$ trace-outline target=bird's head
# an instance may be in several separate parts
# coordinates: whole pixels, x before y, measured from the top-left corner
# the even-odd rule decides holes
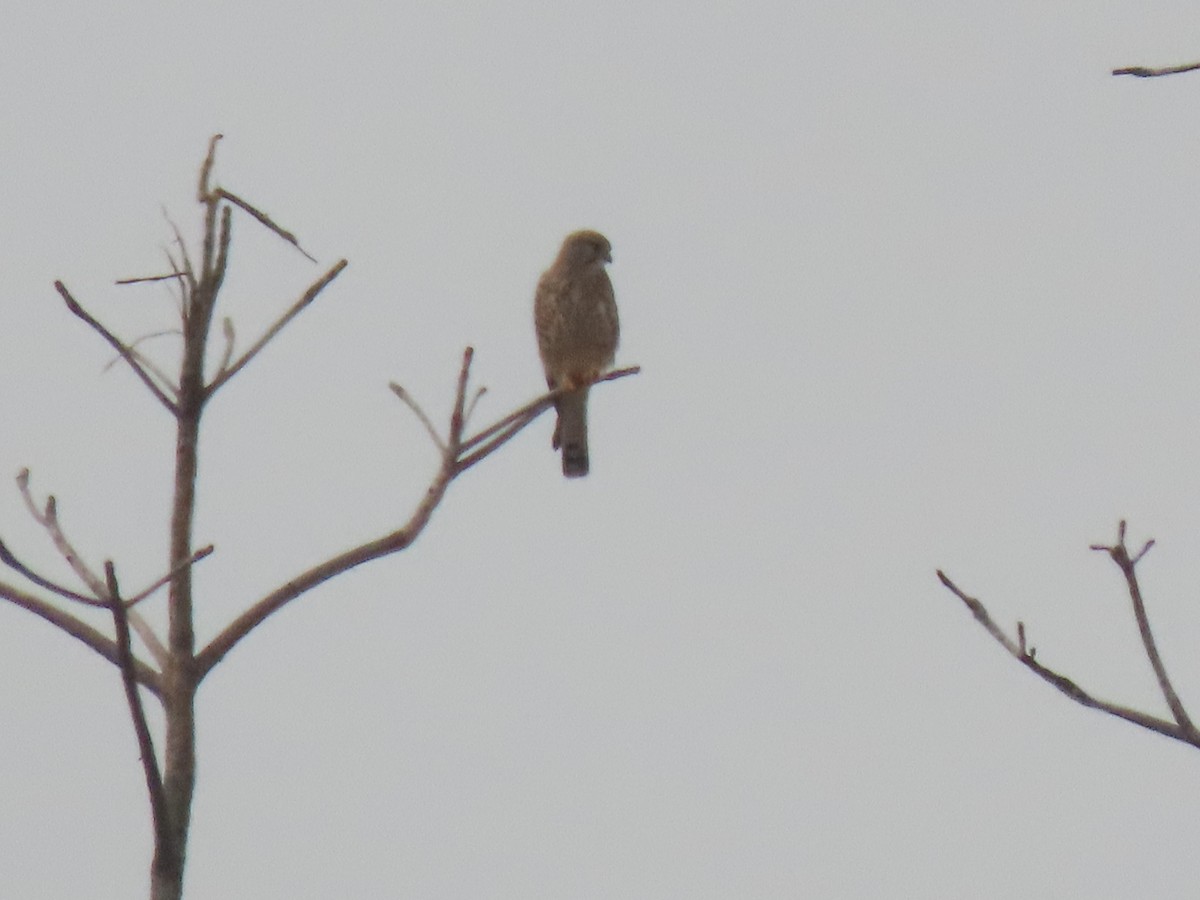
[[[586,266],[595,263],[612,262],[611,246],[607,238],[598,232],[591,230],[579,230],[568,235],[564,240],[560,254],[560,258],[573,268]]]

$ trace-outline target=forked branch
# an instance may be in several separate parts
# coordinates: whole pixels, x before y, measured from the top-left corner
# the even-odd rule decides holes
[[[86,323],[117,351],[156,399],[174,415],[178,413],[177,404],[155,381],[141,363],[132,348],[119,339],[100,322],[83,308],[66,287],[62,281],[55,281],[54,286],[71,312]]]
[[[441,460],[438,470],[419,504],[406,523],[398,529],[331,558],[305,571],[258,601],[232,622],[196,656],[196,676],[201,679],[240,641],[272,614],[314,587],[354,567],[407,548],[422,532],[452,481],[470,467],[496,450],[553,404],[560,392],[550,392],[534,400],[468,439],[462,437],[468,417],[469,374],[474,350],[468,346],[464,352],[456,387],[455,400],[445,439],[440,436],[432,421],[405,389],[393,383],[390,388],[414,412],[439,450]],[[597,383],[636,374],[641,369],[635,366],[615,371],[599,379]]]
[[[227,365],[223,363],[217,374],[206,388],[206,395],[210,396],[243,368],[294,318],[317,298],[320,293],[347,267],[348,261],[343,259],[338,262],[308,288],[302,296],[244,353],[235,362]],[[227,343],[228,355],[232,355],[232,323],[226,326],[225,335]]]
[[[996,623],[980,600],[965,593],[941,569],[936,572],[941,583],[966,605],[976,619],[1005,650],[1023,665],[1077,703],[1104,712],[1160,734],[1200,748],[1200,737],[1170,681],[1152,636],[1135,570],[1136,565],[1155,542],[1149,540],[1136,554],[1130,555],[1125,544],[1126,522],[1119,524],[1118,539],[1116,545],[1093,545],[1090,549],[1107,552],[1124,574],[1144,647],[1175,721],[1168,720],[1098,698],[1078,685],[1075,681],[1050,669],[1036,660],[1036,648],[1027,645],[1025,623],[1018,623],[1017,638],[1012,638]]]
[[[32,582],[62,598],[95,608],[111,608],[111,597],[106,580],[102,583],[86,564],[67,537],[58,518],[57,505],[53,496],[48,497],[43,511],[31,495],[29,469],[22,469],[17,479],[20,492],[32,516],[44,528],[62,557],[91,592],[90,596],[69,589],[36,572],[16,556],[4,541],[0,539],[0,561]],[[210,545],[201,549],[144,589],[123,602],[128,625],[136,632],[159,665],[165,665],[167,652],[149,624],[131,609],[164,586],[181,569],[189,567],[212,553],[214,547]],[[40,601],[31,605],[32,596],[24,595],[18,599],[15,595],[9,598],[52,622],[91,646],[111,661],[120,664],[113,654],[107,638],[69,614],[59,611],[54,615],[46,615],[47,610],[39,607]],[[135,668],[140,680],[146,683],[143,673],[154,671],[135,660],[142,669]],[[95,641],[97,635],[103,639],[98,645]]]
[[[1125,578],[1145,652],[1155,673],[1161,691],[1179,727],[1195,739],[1200,739],[1192,722],[1169,678],[1154,639],[1135,570],[1137,564],[1155,543],[1149,539],[1138,552],[1131,557],[1125,543],[1126,523],[1123,519],[1119,524],[1117,544],[1111,546],[1103,545],[1092,545],[1090,549],[1106,552],[1121,570]]]
[[[459,473],[463,472],[494,452],[554,405],[555,401],[565,392],[561,389],[556,389],[538,397],[462,442],[458,464]],[[640,373],[640,366],[631,366],[609,372],[595,380],[594,385]]]
[[[85,622],[51,602],[0,581],[0,597],[40,617],[82,643],[113,664],[120,666],[120,657],[116,642]],[[161,699],[162,687],[160,674],[145,663],[134,659],[134,669],[137,682]]]

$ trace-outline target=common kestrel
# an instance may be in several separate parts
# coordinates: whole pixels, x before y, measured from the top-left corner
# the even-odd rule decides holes
[[[589,470],[586,406],[590,386],[613,361],[619,338],[619,323],[613,288],[604,265],[611,261],[611,245],[603,235],[590,229],[570,233],[564,240],[556,259],[540,278],[535,295],[534,318],[540,355],[550,389],[566,388],[569,392],[557,400],[558,419],[552,441],[553,448],[562,448],[562,473],[568,478],[586,476]]]

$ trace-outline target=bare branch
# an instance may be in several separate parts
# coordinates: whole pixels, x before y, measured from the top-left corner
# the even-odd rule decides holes
[[[964,603],[984,628],[1017,660],[1045,681],[1076,702],[1086,707],[1096,709],[1160,734],[1200,747],[1200,738],[1194,730],[1186,729],[1176,723],[1094,697],[1070,679],[1044,666],[1035,659],[1032,651],[1024,652],[1024,625],[1019,626],[1019,641],[1015,642],[997,625],[979,600],[966,594],[939,569],[937,575],[942,584]]]
[[[531,421],[536,418],[544,411],[553,405],[555,400],[566,392],[562,389],[556,389],[538,397],[467,439],[462,446],[463,451],[470,450],[513,423],[527,418]],[[641,373],[641,366],[631,366],[609,372],[598,378],[593,384],[598,384]],[[523,422],[521,428],[529,422]]]
[[[215,161],[216,144],[223,138],[223,134],[217,133],[210,138],[209,147],[200,172],[197,198],[200,203],[209,203],[212,199],[212,193],[209,186],[212,171]]]
[[[173,271],[162,275],[134,277],[123,279],[119,279],[115,282],[116,286],[159,282],[168,280],[177,281],[181,281],[185,280],[185,273],[180,271]]]
[[[164,575],[149,586],[125,601],[126,608],[131,608],[142,601],[167,584],[181,570],[196,563],[210,555],[215,550],[214,546],[210,544],[194,553],[190,558],[183,561],[174,567]]]
[[[1023,663],[1028,657],[1024,650],[1024,629],[1023,624],[1019,631],[1019,640],[1015,642],[996,624],[982,603],[977,599],[969,596],[960,590],[942,571],[938,570],[937,575],[942,584],[958,597],[970,610],[978,622],[1012,655]]]
[[[228,207],[224,207],[221,212],[221,218],[217,254],[215,263],[207,275],[209,283],[206,300],[210,307],[214,304],[227,272],[229,248],[231,241],[232,217]]]
[[[362,564],[405,549],[412,544],[424,529],[457,472],[452,458],[444,454],[442,464],[420,503],[406,524],[397,530],[338,555],[305,571],[262,598],[232,622],[196,656],[195,672],[197,683],[239,642],[267,618],[291,601],[324,582]]]
[[[483,443],[493,436],[501,432],[514,434],[530,423],[553,405],[555,400],[564,392],[560,389],[541,395],[477,433],[463,443],[462,450],[466,452]],[[516,425],[515,431],[511,426]]]
[[[620,379],[629,376],[641,373],[641,365],[633,365],[610,371],[596,378],[592,385]]]
[[[538,397],[464,441],[460,449],[459,472],[465,471],[497,450],[553,405],[555,400],[566,391],[560,388]],[[613,380],[640,373],[640,366],[632,366],[610,372],[597,379],[594,384]]]
[[[1154,545],[1155,543],[1154,539],[1149,539],[1137,553],[1132,557],[1130,561],[1132,565],[1136,565]]]
[[[151,805],[153,823],[157,842],[168,839],[167,824],[168,817],[163,782],[138,687],[135,666],[130,643],[130,632],[125,603],[121,600],[114,565],[109,561],[105,563],[106,587],[115,626],[119,667],[132,720],[137,738]]]
[[[1153,541],[1148,541],[1135,557],[1130,557],[1125,542],[1126,522],[1121,519],[1118,530],[1118,542],[1111,546],[1093,545],[1092,549],[1106,552],[1122,571],[1126,581],[1135,616],[1145,651],[1153,669],[1161,691],[1179,727],[1189,734],[1194,742],[1200,742],[1200,735],[1197,731],[1169,678],[1153,637],[1148,617],[1135,570],[1136,564],[1153,545]]]
[[[227,370],[231,361],[235,346],[235,341],[236,335],[233,320],[227,316],[222,319],[223,336],[225,341],[225,345],[220,362],[217,369],[218,376]]]
[[[55,281],[55,287],[66,303],[70,311],[85,322],[104,338],[125,360],[155,397],[175,416],[178,412],[177,406],[154,381],[142,366],[130,348],[114,335],[79,304],[61,281]]]
[[[38,616],[79,641],[113,664],[120,665],[116,643],[101,632],[54,604],[0,581],[0,596],[21,608]],[[161,699],[162,687],[160,674],[141,661],[134,661],[137,681]]]
[[[126,601],[128,621],[133,630],[137,633],[143,644],[150,653],[160,670],[164,670],[168,662],[169,653],[158,636],[151,627],[137,611],[129,608],[130,602]]]
[[[107,599],[105,583],[89,568],[80,555],[66,537],[58,520],[56,502],[52,494],[47,498],[44,512],[39,512],[29,485],[30,472],[27,467],[18,474],[17,481],[21,495],[30,513],[46,531],[60,554],[80,579],[92,592],[93,596],[99,603],[82,596],[58,590],[48,584],[41,585],[67,597],[93,605],[105,606]]]
[[[177,403],[179,390],[177,386],[168,375],[164,372],[147,356],[136,349],[138,345],[144,341],[165,336],[180,335],[180,331],[176,329],[169,329],[140,336],[128,345],[131,353],[146,370],[149,374],[153,375],[157,382],[171,398],[173,402]],[[104,371],[107,371],[123,358],[118,356],[109,361],[104,367]]]
[[[211,140],[208,154],[201,170],[198,197],[199,202],[206,206],[199,276],[199,282],[203,283],[210,277],[215,252],[217,229],[217,212],[219,205],[219,198],[213,195],[209,187],[209,181],[215,158],[215,146],[223,135],[217,134]]]
[[[173,258],[168,251],[168,258],[173,262],[173,268],[182,270],[186,280],[184,287],[187,291],[194,291],[196,287],[196,279],[194,270],[188,253],[186,244],[178,228],[174,222],[164,210],[164,215],[173,232],[176,244],[179,248],[183,263],[182,267],[175,265]]]
[[[441,454],[446,454],[446,444],[441,438],[431,420],[413,397],[400,385],[394,382],[389,382],[389,387],[398,398],[405,403],[416,416],[425,428]]]
[[[60,553],[76,573],[97,596],[83,595],[58,584],[34,572],[17,558],[2,540],[0,540],[0,560],[36,584],[64,598],[93,607],[109,608],[110,604],[106,586],[91,571],[67,539],[57,518],[56,504],[53,497],[48,498],[45,513],[39,511],[29,488],[29,472],[25,468],[18,476],[18,484],[23,498],[32,515],[48,532]],[[155,633],[140,615],[131,611],[128,616],[129,622],[159,665],[165,665],[168,653]],[[191,565],[210,554],[214,550],[211,545],[200,550],[165,576],[125,602],[128,610],[166,584],[178,568]]]
[[[307,570],[258,601],[232,622],[196,656],[196,676],[199,681],[239,642],[267,618],[287,604],[318,585],[358,565],[402,550],[410,546],[424,529],[452,481],[473,464],[489,454],[532,420],[530,411],[540,411],[552,404],[557,395],[553,392],[541,397],[467,441],[462,436],[466,413],[470,368],[474,350],[468,346],[464,351],[456,388],[447,441],[441,441],[431,421],[400,386],[392,384],[392,390],[415,411],[442,451],[442,464],[419,505],[405,525],[388,534],[338,555]],[[639,372],[639,366],[611,372],[597,381],[609,381]],[[463,458],[463,451],[469,448],[476,448],[474,453]]]
[[[0,562],[8,566],[33,583],[63,598],[94,607],[107,607],[108,603],[104,600],[90,597],[77,593],[38,574],[19,560],[3,540],[0,540]]]
[[[464,455],[460,452],[458,464],[458,470],[460,474],[464,472],[493,453],[510,440],[539,416],[543,409],[539,409],[537,413],[531,414],[517,421],[510,422],[505,428],[498,432],[493,432],[491,437],[482,444],[474,445],[475,449]]]
[[[231,192],[219,187],[215,190],[216,195],[226,200],[249,214],[261,224],[295,247],[305,257],[315,264],[318,261],[303,249],[294,235],[277,224],[266,214]]]
[[[278,320],[231,366],[219,372],[206,389],[206,394],[210,396],[252,360],[291,320],[316,299],[323,289],[337,277],[348,264],[348,260],[342,259],[308,288],[304,295]]]
[[[479,402],[488,390],[486,386],[480,386],[475,392],[467,406],[465,413],[465,421],[469,422]]]
[[[1118,68],[1111,71],[1113,76],[1128,75],[1142,78],[1162,76],[1187,72],[1200,69],[1200,62],[1192,63],[1160,68],[1150,68],[1138,66]]]
[[[456,461],[459,456],[465,424],[465,411],[467,390],[469,381],[469,371],[474,353],[473,347],[467,346],[464,351],[457,385],[455,402],[451,417],[446,450],[446,455]]]
[[[457,386],[455,406],[449,430],[449,440],[442,452],[442,461],[438,471],[410,519],[399,529],[340,554],[305,571],[257,602],[232,622],[196,656],[195,676],[198,682],[241,640],[273,613],[312,588],[354,567],[407,548],[424,529],[458,471],[456,460],[461,437],[463,408],[473,351],[469,346],[464,353]]]

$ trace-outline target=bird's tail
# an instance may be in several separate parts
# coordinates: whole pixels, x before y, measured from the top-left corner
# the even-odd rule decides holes
[[[553,448],[561,447],[563,476],[570,478],[586,476],[589,470],[586,412],[588,389],[584,388],[564,395],[557,402],[558,418],[552,443]]]

